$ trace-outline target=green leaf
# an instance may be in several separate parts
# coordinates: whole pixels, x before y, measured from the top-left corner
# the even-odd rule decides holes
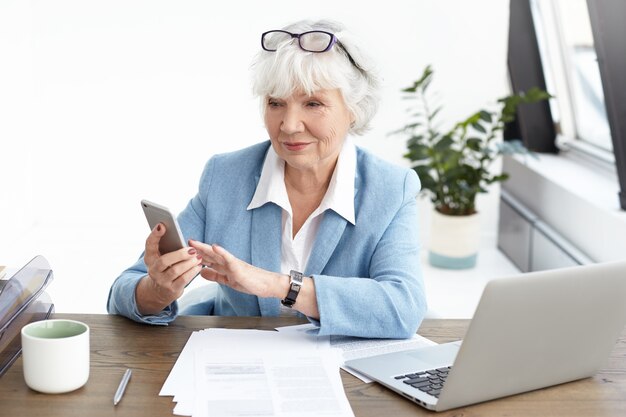
[[[533,103],[545,100],[552,98],[550,94],[543,90],[535,86],[526,91],[522,96],[524,103]]]
[[[403,127],[403,130],[409,130],[413,129],[422,125],[422,124],[418,122],[413,122],[415,123],[408,124]]]
[[[506,173],[502,173],[502,174],[491,177],[488,183],[499,182],[506,181],[509,177],[510,176]]]
[[[480,119],[488,123],[491,123],[492,119],[492,117],[491,113],[484,110],[479,111]]]
[[[476,130],[482,133],[486,133],[486,130],[480,123],[476,122],[474,123],[472,123],[471,126]]]
[[[424,137],[423,135],[413,135],[407,142],[407,146],[410,148],[416,145],[420,144]]]
[[[453,178],[462,175],[462,170],[459,165],[460,162],[463,156],[461,152],[453,150],[449,150],[443,154],[441,160],[442,160],[441,167],[445,172],[445,176]]]
[[[407,93],[415,93],[419,89],[425,91],[429,84],[433,73],[431,66],[427,66],[418,80],[414,81],[413,85],[409,87],[403,89],[400,91]]]
[[[423,160],[429,158],[429,147],[419,144],[415,144],[409,147],[409,152],[403,156],[413,161],[418,161]]]
[[[429,64],[424,70],[421,77],[417,80],[415,84],[418,86],[423,86],[425,90],[428,85],[430,82],[431,77],[432,78],[433,71],[431,66]]]
[[[476,123],[480,120],[480,115],[479,113],[475,113],[470,116],[466,119],[456,124],[455,127],[460,127],[465,128]]]
[[[430,172],[430,168],[425,165],[418,165],[412,168],[417,174],[420,180],[422,187],[422,189],[426,189],[435,192],[437,186],[437,182],[433,177]]]
[[[435,122],[444,106],[436,105],[436,93],[427,97],[426,92],[433,80],[433,69],[428,65],[416,80],[403,90],[400,97],[414,101],[408,103],[406,114],[408,121],[406,125],[392,133],[402,135],[407,138],[407,149],[406,158],[417,162],[413,168],[420,178],[423,189],[433,202],[436,209],[446,214],[459,215],[475,213],[475,197],[480,193],[487,192],[490,184],[506,180],[509,176],[505,174],[494,175],[487,169],[498,155],[511,153],[532,154],[519,142],[503,142],[497,140],[506,123],[515,120],[519,106],[550,99],[550,94],[536,87],[498,99],[498,111],[481,109],[455,124],[449,131],[443,130]]]
[[[479,138],[469,138],[466,142],[466,146],[470,149],[477,152],[481,150],[482,140]]]
[[[433,147],[435,151],[440,152],[450,148],[453,144],[454,142],[452,138],[450,136],[446,135],[447,136],[442,137]]]
[[[434,119],[441,110],[443,108],[439,107],[438,107],[428,116],[428,120],[431,121]]]

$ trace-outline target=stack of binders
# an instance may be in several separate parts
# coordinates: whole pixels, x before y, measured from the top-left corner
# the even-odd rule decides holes
[[[30,322],[47,319],[54,310],[54,305],[48,295],[44,290],[53,278],[53,273],[47,260],[42,256],[36,256],[6,282],[0,293],[0,377],[6,372],[21,353],[21,328]]]

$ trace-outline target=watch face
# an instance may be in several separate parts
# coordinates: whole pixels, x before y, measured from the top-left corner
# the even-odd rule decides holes
[[[290,270],[290,277],[291,283],[294,283],[298,285],[302,285],[303,281],[303,274],[297,271],[292,270],[291,272]]]

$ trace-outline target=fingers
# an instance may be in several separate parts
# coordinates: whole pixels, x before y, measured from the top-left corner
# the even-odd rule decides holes
[[[223,267],[227,265],[229,261],[231,261],[236,258],[222,248],[217,245],[210,245],[199,242],[193,240],[189,240],[189,245],[198,250],[198,252],[202,255],[203,259],[203,264],[212,268],[221,266]],[[216,248],[222,249],[221,253],[216,252]],[[224,253],[229,257],[227,258],[223,256]]]
[[[203,260],[202,264],[210,268],[203,269],[200,274],[204,279],[226,285],[233,285],[229,280],[228,275],[231,272],[229,267],[237,258],[235,257],[223,248],[216,244],[210,245],[191,240],[189,242],[190,246],[196,247],[202,255]]]
[[[205,243],[191,239],[188,240],[188,244],[191,248],[192,247],[201,252],[203,252],[207,251],[211,249],[211,245],[209,245]]]
[[[159,268],[163,268],[161,273],[170,281],[173,281],[177,279],[192,268],[201,264],[201,259],[198,259],[195,252],[192,254],[188,254],[189,248],[184,254],[176,254],[180,256],[171,257],[161,256],[159,264]],[[165,264],[169,264],[164,267]],[[171,253],[167,255],[173,254]]]
[[[198,267],[198,273],[201,266],[202,258],[194,248],[183,248],[178,250],[153,259],[151,263],[145,258],[148,273],[158,286],[166,288],[170,287],[174,281],[180,278],[193,268]]]
[[[202,269],[201,260],[197,258],[197,254],[184,253],[178,253],[178,259],[183,256],[183,259],[160,271],[166,263],[164,263],[161,256],[153,265],[148,265],[148,274],[145,278],[141,280],[136,290],[136,298],[139,311],[143,314],[154,314],[162,310],[182,295],[185,287]]]
[[[165,226],[160,222],[151,232],[146,240],[145,247],[145,251],[144,258],[150,260],[154,260],[160,256],[159,248],[159,244],[161,237],[165,234],[166,230]]]
[[[174,291],[178,293],[177,298],[181,295],[185,287],[203,270],[200,260],[199,260],[188,269],[188,270],[178,276],[173,282],[173,287]]]
[[[192,259],[200,260],[200,259],[196,250],[192,248],[182,248],[180,249],[166,254],[161,256],[154,262],[154,266],[158,272],[167,272],[170,274],[180,269],[173,268],[181,262],[183,262]]]
[[[225,264],[231,263],[237,259],[225,249],[220,246],[216,245],[218,244],[213,244],[211,247],[215,253],[221,257],[223,259]]]
[[[224,276],[220,274],[216,271],[212,269],[208,268],[205,268],[201,270],[200,274],[204,279],[215,282],[223,284],[224,282]]]
[[[241,287],[234,282],[230,281],[227,275],[222,274],[214,269],[208,268],[203,268],[199,274],[206,280],[231,287],[237,290],[241,290]]]
[[[268,285],[268,280],[274,280],[275,274],[271,274],[259,268],[257,268],[238,258],[222,247],[216,244],[210,245],[202,244],[191,240],[189,244],[194,247],[202,254],[202,264],[210,267],[201,270],[200,274],[204,279],[222,284],[241,292],[256,295],[262,297],[270,296],[269,291],[272,285]]]

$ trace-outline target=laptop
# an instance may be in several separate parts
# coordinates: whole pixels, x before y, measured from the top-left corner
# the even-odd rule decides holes
[[[427,409],[441,411],[533,390],[592,376],[607,362],[609,356],[626,324],[626,262],[622,261],[529,273],[490,281],[486,286],[464,339],[460,341],[347,361],[347,366],[365,375]]]

